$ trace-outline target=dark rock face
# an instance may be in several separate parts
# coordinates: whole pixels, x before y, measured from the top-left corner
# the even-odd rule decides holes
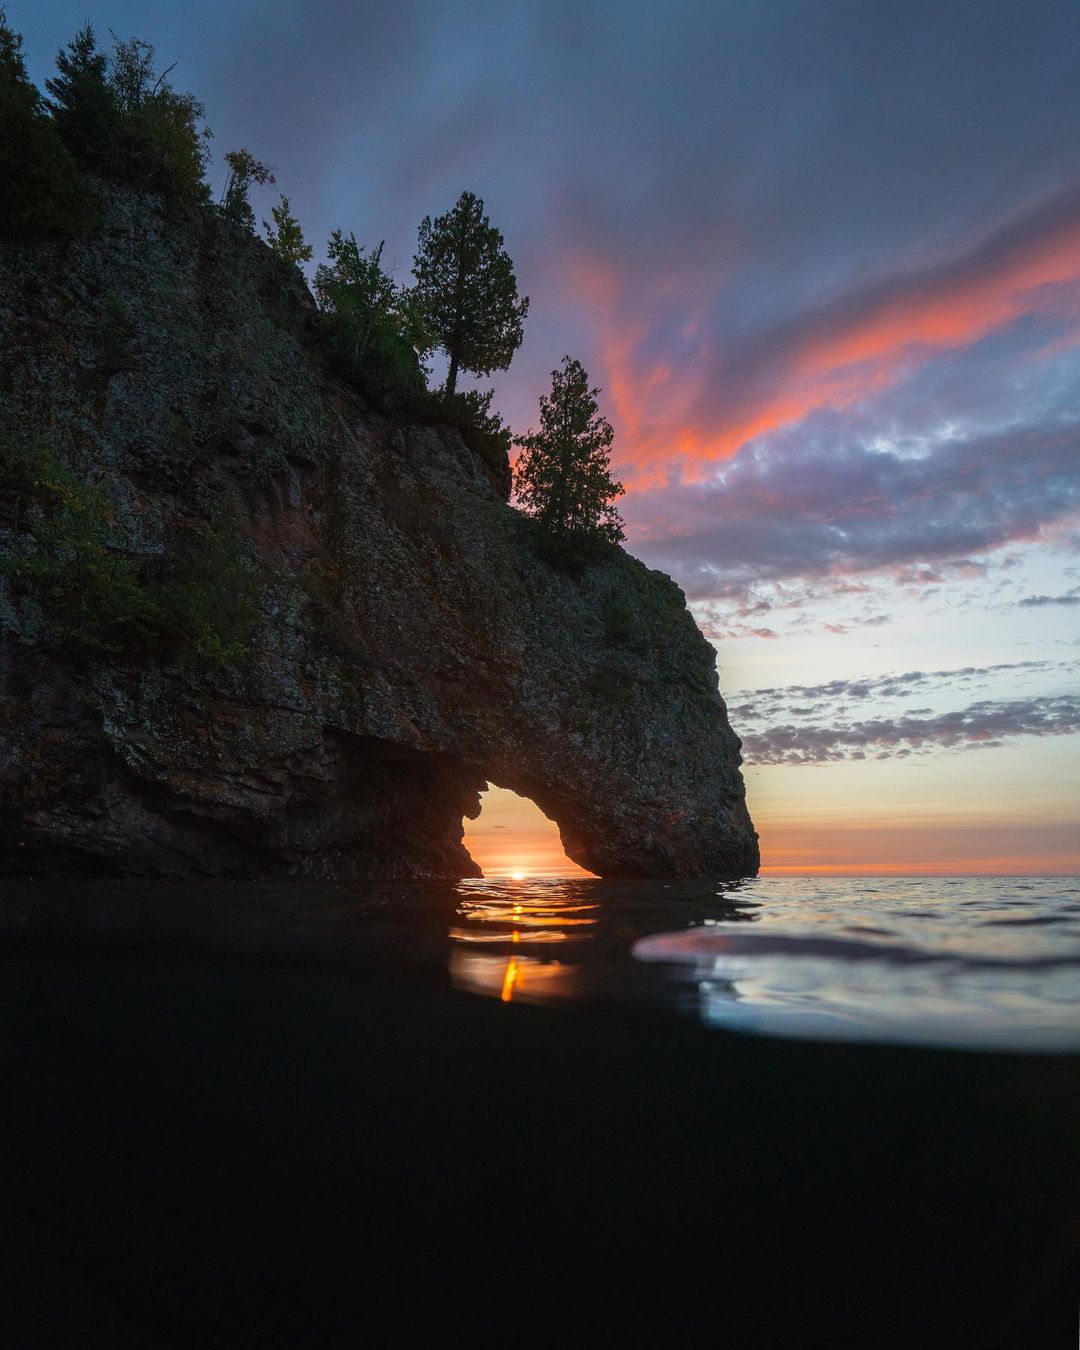
[[[508,470],[479,462],[455,431],[398,424],[381,417],[328,373],[317,338],[313,305],[299,275],[230,225],[193,216],[169,217],[153,199],[116,191],[100,238],[0,254],[0,431],[10,439],[39,436],[108,492],[115,549],[152,567],[178,532],[227,505],[260,573],[259,633],[248,655],[207,675],[162,649],[72,660],[50,637],[49,617],[25,589],[0,576],[0,869],[10,872],[78,871],[144,875],[453,877],[478,873],[462,842],[462,816],[475,816],[485,780],[526,794],[558,823],[569,856],[609,877],[735,876],[757,870],[758,845],[745,804],[738,745],[718,691],[714,657],[673,582],[619,551],[571,576],[537,556],[527,522],[507,506]],[[0,559],[26,548],[25,522],[0,498]],[[125,317],[122,343],[113,332],[118,305]]]

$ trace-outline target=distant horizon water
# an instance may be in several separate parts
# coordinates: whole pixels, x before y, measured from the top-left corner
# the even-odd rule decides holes
[[[815,837],[805,845],[778,831],[767,810],[760,822],[763,876],[912,876],[935,877],[966,876],[1007,877],[1042,876],[1080,876],[1080,825],[1075,831],[1075,844],[1065,852],[1047,849],[1039,859],[1002,851],[979,857],[966,852],[952,858],[940,856],[947,848],[950,832],[947,823],[927,830],[927,860],[890,860],[886,855],[859,860],[841,855],[838,861],[810,861],[805,855],[821,855],[846,840],[853,853],[870,849],[881,831],[867,832],[853,826],[847,833],[835,825],[822,837],[808,826],[806,833]],[[465,822],[464,844],[488,879],[511,879],[516,875],[535,878],[585,878],[594,876],[564,855],[557,825],[530,800],[505,788],[489,785],[481,798],[481,813],[476,820]],[[912,826],[903,831],[903,847],[908,848],[918,832]],[[957,834],[957,845],[971,844],[963,831]],[[752,793],[748,804],[756,819]],[[998,832],[988,827],[986,833],[992,837]]]

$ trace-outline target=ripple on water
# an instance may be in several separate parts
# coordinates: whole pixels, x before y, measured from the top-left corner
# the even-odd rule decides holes
[[[588,878],[327,884],[9,883],[0,899],[0,937],[9,953],[74,945],[78,951],[196,953],[243,960],[264,956],[363,971],[377,969],[386,978],[435,980],[504,1001],[561,1005],[621,1001],[694,1015],[712,1026],[756,1033],[1049,1050],[1080,1050],[1080,895],[1075,878],[874,878],[871,885],[854,878],[765,876],[738,882],[614,882]]]
[[[493,909],[505,917],[508,906],[521,905],[521,918],[501,930],[482,983],[506,1001],[629,997],[695,1014],[712,1025],[762,1033],[1055,1050],[1080,1048],[1080,906],[1062,903],[1077,892],[1074,879],[877,878],[871,886],[852,878],[761,878],[718,887],[696,883],[528,882],[514,894],[500,891]],[[558,973],[545,977],[528,916],[534,909],[553,918],[588,913],[589,946],[573,953],[573,979],[561,953]],[[478,988],[477,971],[470,968],[469,987]],[[578,937],[567,922],[560,930],[569,938]],[[459,912],[481,917],[466,903]]]

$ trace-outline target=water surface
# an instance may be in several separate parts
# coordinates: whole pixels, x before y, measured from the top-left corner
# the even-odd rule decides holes
[[[344,967],[395,981],[434,983],[502,1001],[560,1005],[631,1002],[735,1031],[821,1039],[853,1039],[1025,1050],[1080,1050],[1080,878],[759,878],[732,883],[571,880],[469,880],[458,883],[6,883],[0,891],[0,950],[61,949],[114,954],[169,953]]]

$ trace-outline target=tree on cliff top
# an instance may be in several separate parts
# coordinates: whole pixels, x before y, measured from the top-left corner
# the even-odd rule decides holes
[[[248,195],[252,184],[263,185],[276,183],[275,175],[269,167],[256,159],[248,150],[242,148],[225,154],[224,159],[229,171],[219,204],[222,213],[226,218],[255,233],[255,219]]]
[[[425,386],[420,362],[430,348],[430,338],[417,310],[414,294],[398,286],[382,266],[383,242],[371,250],[359,245],[354,235],[334,229],[327,246],[328,262],[317,267],[314,282],[315,294],[334,347],[341,372],[384,402],[394,403],[421,392]]]
[[[484,375],[507,368],[523,337],[522,326],[529,304],[528,296],[519,301],[513,265],[503,246],[503,235],[487,221],[483,201],[470,192],[463,192],[452,210],[434,220],[426,216],[420,226],[413,271],[417,281],[416,291],[432,335],[448,354],[449,367],[445,390],[448,395],[454,395],[459,370]]]
[[[56,56],[57,75],[46,81],[53,122],[59,134],[73,155],[88,168],[103,172],[106,148],[116,129],[117,112],[108,79],[108,61],[106,53],[98,49],[93,29],[87,23]]]
[[[168,81],[168,71],[156,74],[153,46],[134,38],[127,41],[116,40],[109,56],[99,51],[92,28],[87,24],[57,56],[57,75],[46,82],[54,124],[65,144],[84,167],[103,177],[202,205],[210,200],[205,180],[210,132],[199,126],[205,108],[192,95],[176,91]]]
[[[313,254],[312,246],[305,241],[300,223],[292,214],[289,198],[282,193],[279,205],[271,209],[272,223],[263,219],[263,225],[269,247],[281,260],[298,266],[301,262],[311,261]]]
[[[17,239],[34,239],[44,235],[75,235],[91,227],[100,213],[99,203],[80,173],[78,166],[58,135],[39,92],[28,77],[22,52],[22,38],[8,27],[5,13],[0,9],[0,155],[0,236]]]
[[[590,388],[588,375],[580,362],[566,355],[561,368],[552,372],[551,393],[540,397],[540,430],[516,439],[522,450],[514,474],[516,495],[526,513],[535,518],[558,551],[567,555],[586,552],[600,542],[618,543],[624,537],[622,520],[613,502],[625,489],[611,477],[609,456],[614,434],[610,423],[598,412],[598,388]]]

